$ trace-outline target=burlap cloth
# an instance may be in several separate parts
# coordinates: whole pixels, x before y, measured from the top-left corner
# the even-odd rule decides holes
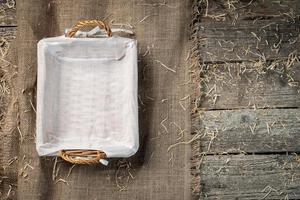
[[[188,0],[161,1],[123,0],[114,1],[110,0],[99,1],[95,0],[22,0],[17,2],[18,35],[17,40],[17,48],[18,68],[10,105],[11,123],[8,123],[6,130],[15,130],[14,135],[10,134],[12,144],[8,144],[11,152],[18,152],[18,181],[17,185],[18,199],[127,199],[151,199],[158,200],[191,199],[190,185],[190,145],[179,145],[167,151],[168,147],[177,142],[189,139],[190,122],[189,118],[188,85],[188,65],[186,59],[188,55],[188,49],[189,27],[191,19],[192,2]],[[35,107],[37,58],[36,45],[41,38],[62,35],[65,28],[69,28],[80,19],[105,19],[115,25],[131,29],[135,32],[139,47],[139,94],[140,151],[132,158],[125,160],[115,160],[107,167],[99,166],[73,166],[67,163],[49,158],[39,158],[35,149]],[[15,135],[20,138],[14,140]]]

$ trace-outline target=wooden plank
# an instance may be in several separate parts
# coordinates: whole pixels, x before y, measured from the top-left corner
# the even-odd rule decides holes
[[[221,21],[235,21],[233,22],[244,20],[276,20],[280,19],[291,20],[297,18],[300,13],[299,7],[300,3],[296,0],[287,0],[283,1],[273,0],[249,0],[237,1],[217,0],[213,0],[208,2],[204,1],[199,1],[198,4],[199,9],[202,14],[201,19],[202,22]]]
[[[287,61],[277,62],[278,61],[270,63],[253,63],[247,62],[239,63],[213,64],[203,65],[202,67],[204,70],[201,76],[201,87],[196,89],[193,102],[197,108],[206,110],[215,109],[227,109],[250,108],[276,108],[299,107],[300,105],[299,85],[300,79],[300,63],[296,62],[292,67],[287,67]]]
[[[10,44],[16,37],[17,31],[17,27],[0,27],[0,57],[3,58],[7,55],[10,45]]]
[[[10,42],[14,39],[15,39],[17,31],[17,27],[0,27],[0,38],[3,39],[8,40],[6,41]]]
[[[16,0],[1,0],[0,3],[0,26],[17,26],[16,13]]]
[[[201,165],[202,167],[193,171],[194,174],[200,176],[200,185],[201,191],[199,199],[274,199],[300,199],[300,173],[299,156],[293,155],[228,155],[226,156],[205,156]]]
[[[299,145],[300,117],[299,107],[300,103],[299,87],[300,75],[298,58],[299,56],[299,37],[300,29],[299,10],[299,1],[290,0],[282,2],[273,0],[241,1],[213,0],[212,1],[199,1],[199,14],[194,21],[198,39],[198,52],[201,76],[197,76],[201,88],[196,88],[196,93],[193,102],[197,112],[192,117],[192,131],[200,139],[194,142],[192,146],[193,155],[192,162],[194,167],[192,171],[193,178],[192,183],[194,192],[200,195],[200,199],[300,199],[299,176],[299,158],[293,155],[274,155],[286,153],[292,154],[300,151]],[[229,154],[247,153],[247,155],[222,155]],[[290,108],[288,109],[264,109],[266,108]],[[295,62],[290,66],[291,57]],[[248,155],[255,152],[260,155]]]
[[[202,27],[198,30],[198,37],[201,38],[199,45],[199,49],[202,62],[227,62],[251,60],[271,60],[281,58],[287,58],[292,52],[299,52],[300,41],[298,39],[300,27],[300,20],[293,22],[266,20],[258,20],[256,21],[241,21],[235,24],[231,22],[213,22],[206,24],[204,23],[198,26]]]
[[[243,109],[241,110],[206,111],[194,115],[192,121],[193,122],[192,131],[203,134],[199,147],[199,152],[214,154],[223,153],[241,153],[239,152],[256,153],[283,152],[300,152],[300,109],[261,109],[257,110],[249,109]]]

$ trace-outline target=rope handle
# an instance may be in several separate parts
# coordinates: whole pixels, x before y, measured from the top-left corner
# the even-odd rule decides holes
[[[97,150],[60,150],[59,153],[60,157],[64,160],[71,163],[76,164],[95,164],[99,163],[100,159],[102,159],[106,158],[106,154],[104,152]]]
[[[100,28],[104,29],[109,37],[112,37],[112,32],[110,26],[103,21],[101,20],[92,19],[94,20],[81,20],[76,23],[67,33],[66,35],[69,37],[74,37],[77,31],[84,27],[89,26],[94,26],[92,27],[98,26]]]
[[[75,164],[94,164],[99,163],[100,159],[102,159],[106,158],[106,154],[104,152],[97,150],[61,150],[59,153],[60,157],[66,161]],[[76,23],[67,33],[67,37],[74,37],[77,31],[84,27],[90,26],[94,27],[97,26],[100,28],[104,29],[107,33],[108,36],[111,37],[112,33],[111,29],[108,24],[107,25],[104,21],[100,20],[92,19],[94,20],[81,20]]]
[[[76,164],[94,164],[99,163],[100,159],[102,159],[106,158],[106,154],[104,152],[97,150],[60,150],[59,152],[59,156],[64,160],[71,163]],[[77,31],[84,27],[90,26],[94,27],[97,26],[100,28],[104,29],[107,33],[108,36],[111,37],[112,33],[111,29],[108,24],[101,20],[92,19],[94,20],[81,20],[79,21],[68,31],[66,35],[69,37],[74,37]]]

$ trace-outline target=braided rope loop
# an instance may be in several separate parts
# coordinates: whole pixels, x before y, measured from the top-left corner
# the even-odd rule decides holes
[[[100,159],[102,159],[106,158],[106,154],[104,152],[97,150],[61,150],[59,153],[60,157],[64,160],[71,163],[76,164],[95,164],[99,163]]]
[[[98,27],[103,29],[108,33],[106,34],[110,37],[112,36],[112,32],[110,27],[104,21],[100,20],[95,20],[95,19],[93,20],[81,20],[79,21],[68,31],[67,36],[70,37],[74,37],[77,31],[84,27],[91,26],[93,27],[98,26]]]
[[[106,154],[104,152],[97,150],[62,150],[59,152],[59,156],[66,161],[75,164],[94,164],[99,163],[100,159],[102,159],[106,158]],[[77,31],[84,27],[88,27],[89,26],[93,27],[97,26],[100,28],[104,29],[107,33],[107,35],[111,38],[112,34],[111,28],[103,21],[101,20],[97,20],[93,19],[95,20],[81,20],[76,23],[70,30],[66,35],[69,37],[74,37]]]

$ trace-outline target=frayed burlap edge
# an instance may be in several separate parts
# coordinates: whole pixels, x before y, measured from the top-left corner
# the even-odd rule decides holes
[[[201,98],[201,85],[202,83],[201,78],[205,72],[202,68],[200,50],[199,46],[201,42],[199,36],[199,31],[200,25],[199,25],[201,17],[204,11],[198,9],[202,8],[201,4],[205,3],[200,0],[193,0],[193,14],[191,26],[191,40],[190,38],[191,46],[189,58],[191,78],[192,84],[192,88],[193,94],[192,92],[191,111],[191,123],[192,127],[196,117],[199,117],[200,114],[198,110],[198,106],[199,102],[198,102]],[[203,157],[203,155],[201,155],[200,148],[201,132],[193,131],[192,133],[195,140],[191,143],[192,147],[191,170],[191,178],[192,176],[191,184],[193,196],[199,196],[201,188],[199,170],[200,170]]]

